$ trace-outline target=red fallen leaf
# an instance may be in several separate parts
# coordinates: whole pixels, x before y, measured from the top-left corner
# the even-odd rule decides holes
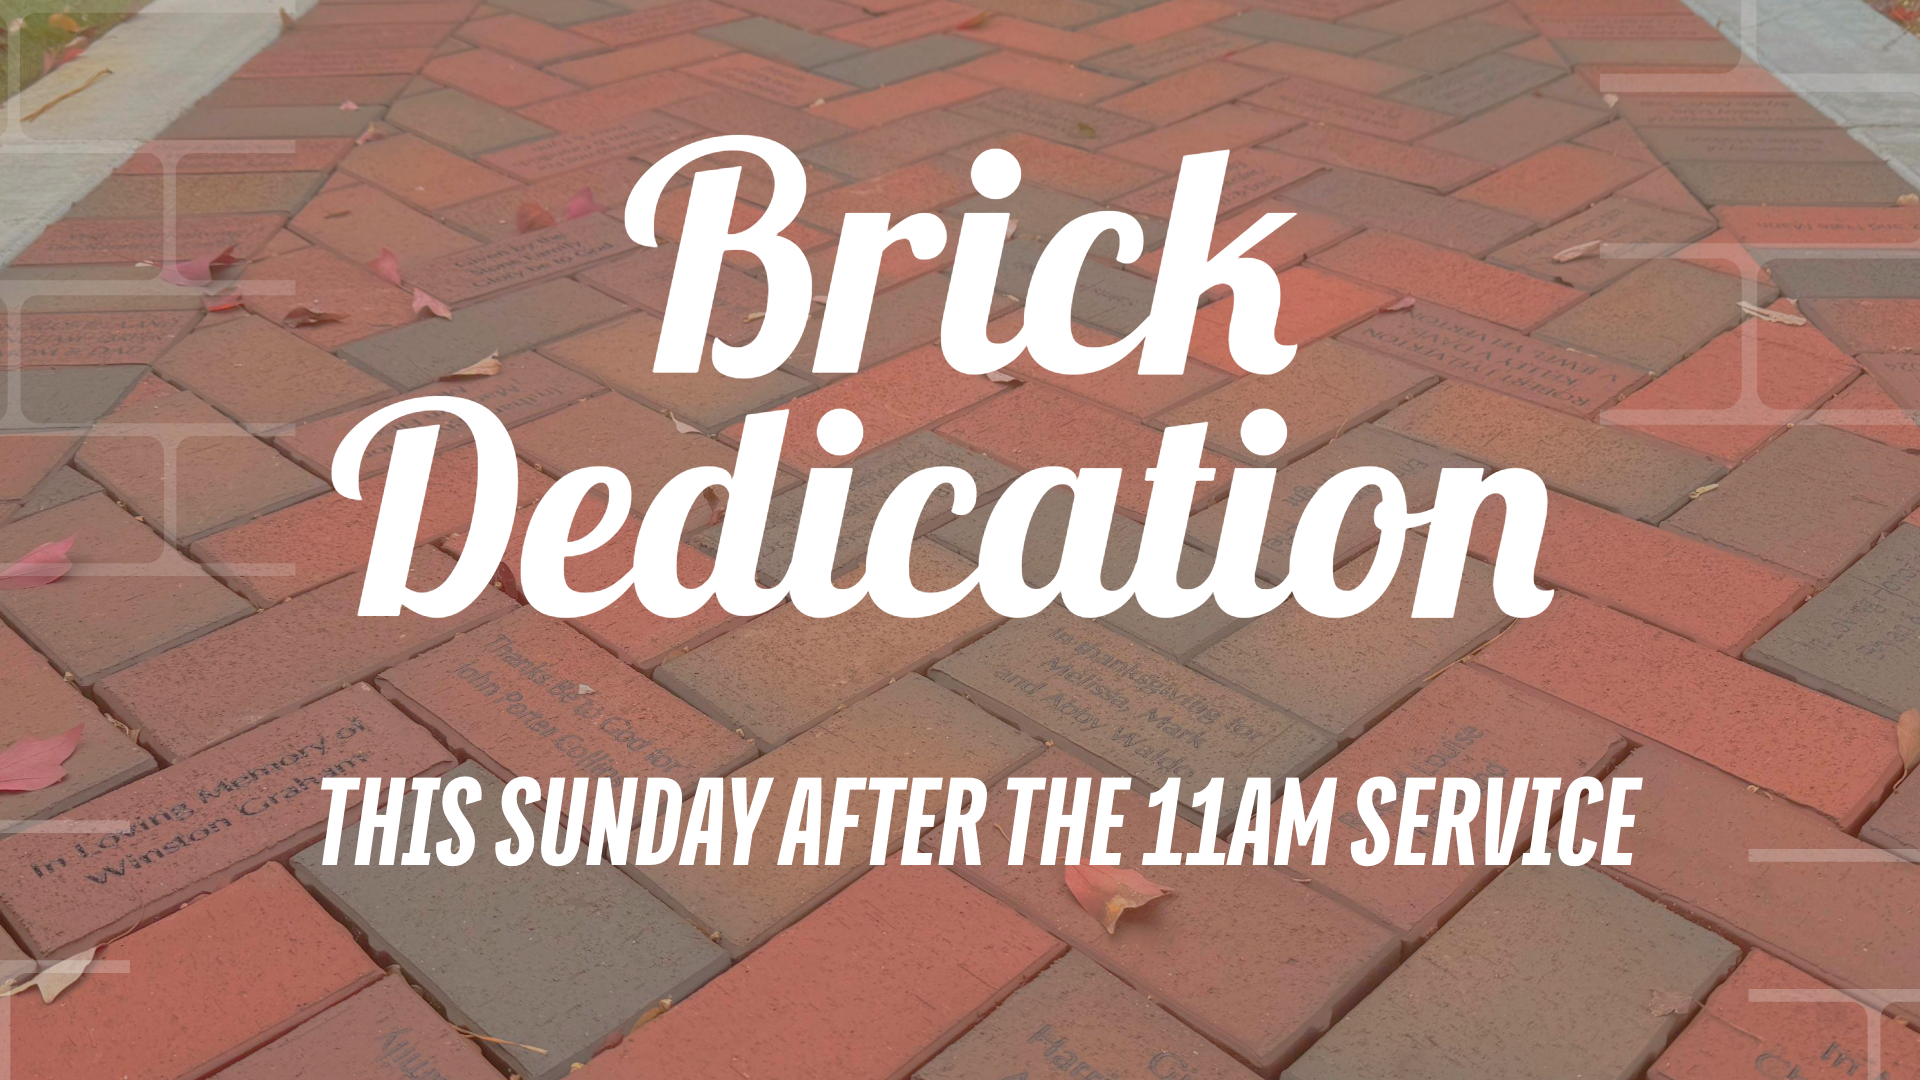
[[[207,312],[212,313],[224,312],[239,309],[244,305],[241,295],[236,292],[218,296],[203,296],[203,303]]]
[[[570,199],[563,212],[563,220],[571,220],[597,212],[602,209],[595,201],[591,187],[583,187]]]
[[[397,257],[388,249],[383,246],[378,257],[366,264],[375,274],[396,287],[401,287],[401,273]]]
[[[1064,872],[1066,885],[1082,908],[1102,924],[1110,935],[1115,933],[1118,920],[1126,910],[1141,907],[1171,893],[1136,871],[1115,866],[1092,866],[1068,865]]]
[[[412,310],[417,317],[422,311],[429,311],[434,315],[441,318],[451,319],[452,315],[448,306],[420,289],[416,288],[413,295]]]
[[[342,321],[347,317],[342,314],[324,311],[308,306],[296,306],[286,311],[281,320],[283,326],[289,328],[297,328]]]
[[[164,281],[182,287],[205,287],[212,284],[212,271],[232,265],[240,260],[234,255],[234,248],[230,246],[218,252],[192,260],[177,262],[163,268],[159,276]]]
[[[68,555],[76,537],[70,536],[62,540],[47,543],[34,548],[10,565],[0,569],[0,590],[13,590],[37,587],[57,581],[71,569],[72,565]]]
[[[1391,303],[1382,305],[1377,310],[1382,313],[1388,313],[1411,309],[1415,304],[1415,299],[1410,296],[1405,296]]]
[[[551,214],[543,207],[536,203],[530,201],[521,203],[517,212],[517,228],[520,233],[527,233],[553,227],[557,223]]]
[[[68,46],[61,55],[61,64],[69,62],[81,55],[90,44],[89,40],[81,39]]]
[[[39,790],[60,782],[66,775],[62,765],[76,750],[83,734],[83,725],[76,725],[60,734],[46,739],[22,739],[0,754],[0,792],[19,792]]]

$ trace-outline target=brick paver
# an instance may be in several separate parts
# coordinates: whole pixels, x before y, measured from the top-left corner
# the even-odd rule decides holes
[[[1920,272],[1900,248],[1920,240],[1908,184],[1866,150],[1675,0],[323,0],[0,270],[9,371],[0,384],[0,563],[71,534],[79,571],[54,585],[0,594],[0,745],[83,727],[63,784],[0,797],[0,819],[126,819],[103,835],[36,830],[0,843],[0,967],[100,943],[129,973],[94,972],[50,1006],[30,992],[7,999],[15,1072],[26,1077],[566,1077],[694,1076],[1312,1078],[1865,1076],[1865,1015],[1857,1005],[1761,1002],[1748,991],[1890,990],[1912,981],[1920,786],[1901,776],[1892,717],[1917,705],[1914,568],[1920,564]],[[834,569],[857,573],[883,495],[909,469],[960,466],[989,501],[1020,469],[1122,467],[1108,584],[1137,552],[1160,427],[1205,421],[1211,435],[1178,574],[1190,586],[1211,567],[1233,468],[1278,468],[1256,572],[1280,582],[1305,501],[1341,468],[1388,468],[1425,510],[1444,467],[1529,468],[1553,490],[1537,578],[1559,593],[1544,615],[1510,624],[1487,595],[1499,508],[1483,511],[1454,620],[1409,619],[1417,536],[1386,600],[1358,617],[1192,615],[999,618],[976,597],[937,617],[654,614],[632,597],[564,622],[519,605],[513,574],[531,503],[568,469],[611,464],[633,481],[636,511],[685,467],[732,464],[746,414],[790,413],[762,578],[785,567],[812,467],[851,465],[853,489]],[[805,161],[810,196],[792,228],[824,294],[846,212],[1011,213],[990,334],[1014,333],[1043,243],[1077,215],[1113,208],[1139,217],[1148,250],[1132,265],[1103,237],[1074,291],[1075,336],[1098,345],[1131,332],[1150,305],[1182,155],[1233,150],[1214,247],[1271,210],[1297,216],[1251,252],[1280,274],[1279,340],[1302,349],[1283,373],[1247,376],[1229,354],[1230,292],[1203,298],[1182,376],[1055,375],[1023,355],[1000,381],[953,373],[938,350],[949,260],[888,255],[857,374],[814,374],[819,318],[783,367],[754,380],[652,372],[689,187],[661,199],[659,250],[637,249],[620,225],[625,195],[651,162],[696,138],[741,132],[780,139]],[[1147,867],[1175,893],[1102,934],[1049,867],[1003,865],[1013,820],[1004,775],[1133,776],[1122,852],[1154,846],[1142,789],[1170,778],[1325,776],[1643,776],[1627,867],[1355,866],[1342,820],[1328,867]],[[798,776],[972,774],[990,782],[978,867],[773,866],[777,813],[760,819],[753,867],[321,867],[319,777],[448,772],[500,782],[512,775],[776,779],[775,807]],[[484,404],[513,432],[522,508],[499,585],[455,619],[354,615],[393,433],[374,439],[359,504],[326,490],[333,453],[355,422],[390,401],[446,393]],[[475,455],[465,424],[424,414],[442,430],[414,568],[424,586],[464,550]],[[917,524],[921,587],[970,571],[984,522],[934,502]],[[728,253],[709,332],[737,346],[754,338],[767,292],[757,259]],[[575,589],[603,588],[630,568],[638,519],[567,568]],[[1054,496],[1036,514],[1025,571],[1042,582],[1058,568],[1068,505]],[[1371,564],[1374,495],[1361,494],[1335,545],[1344,585]],[[973,191],[967,166],[989,146],[1016,153],[1025,183],[998,203]],[[1242,416],[1264,406],[1289,420],[1286,445],[1257,460],[1235,437]],[[687,519],[681,580],[707,575],[719,535],[704,504]],[[855,410],[866,438],[847,459],[819,449],[813,426],[831,408]],[[156,265],[233,250],[206,293],[159,282]],[[766,169],[744,163],[734,224],[755,220],[771,196]],[[1878,1052],[1890,1077],[1919,1060],[1912,1033],[1888,1020]],[[413,311],[415,287],[452,306],[452,320]],[[497,375],[442,378],[494,355]],[[1681,74],[1685,89],[1619,79]]]

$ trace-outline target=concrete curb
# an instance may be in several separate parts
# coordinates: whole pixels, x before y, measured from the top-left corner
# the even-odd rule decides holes
[[[6,102],[0,121],[0,266],[8,263],[130,155],[280,36],[280,9],[298,16],[318,0],[155,0],[136,17],[112,29],[81,56]],[[28,125],[20,120],[60,96],[78,89],[103,68],[114,72]]]
[[[1854,138],[1883,159],[1908,182],[1920,187],[1920,40],[1859,0],[1684,0],[1688,6],[1741,48],[1745,55],[1849,131]]]

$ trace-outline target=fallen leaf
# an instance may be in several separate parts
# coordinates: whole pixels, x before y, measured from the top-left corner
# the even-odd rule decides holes
[[[242,298],[237,292],[216,296],[203,296],[203,303],[207,312],[214,313],[235,310],[242,307]]]
[[[366,264],[375,274],[396,287],[401,287],[401,273],[398,259],[389,249],[382,247],[379,256]]]
[[[76,750],[82,736],[83,726],[77,724],[60,734],[44,739],[21,738],[0,755],[0,791],[19,792],[39,790],[57,783],[66,776],[62,765]]]
[[[1649,1015],[1656,1017],[1671,1015],[1689,1015],[1699,1003],[1689,995],[1677,992],[1655,989],[1649,989],[1646,1008]]]
[[[355,145],[359,146],[385,137],[384,133],[378,130],[375,124],[370,123],[362,134],[356,138]]]
[[[239,261],[234,254],[234,248],[230,246],[215,253],[192,260],[170,264],[162,269],[159,276],[164,281],[178,286],[199,288],[211,285],[213,271],[232,265]]]
[[[825,97],[820,97],[811,102],[808,107],[809,109],[816,108],[827,103]]]
[[[1711,483],[1695,489],[1689,493],[1688,498],[1690,501],[1699,497],[1719,487],[1718,483]]]
[[[972,29],[981,27],[987,24],[991,16],[991,12],[981,11],[958,24],[956,29]]]
[[[298,29],[295,19],[283,8],[278,11],[283,32],[290,32]]]
[[[722,516],[722,505],[720,497],[717,493],[720,489],[716,487],[710,487],[702,491],[702,499],[708,503],[710,510],[710,516],[706,526],[711,526],[718,523]]]
[[[1897,742],[1904,766],[1903,777],[1920,765],[1920,709],[1908,709],[1901,714],[1896,724]]]
[[[331,211],[324,214],[324,219],[333,220],[351,216],[352,211],[347,209]]]
[[[45,1003],[51,1004],[61,992],[80,979],[87,969],[97,951],[97,947],[74,955],[48,967],[39,974],[34,981]]]
[[[1097,131],[1091,125],[1081,122],[1076,124],[1076,136],[1084,138],[1093,138],[1097,136]]]
[[[281,318],[282,326],[288,328],[299,328],[334,322],[344,321],[346,316],[342,314],[323,310],[310,305],[301,305],[289,309]]]
[[[1909,193],[1899,196],[1895,203],[1900,206],[1913,206],[1920,205],[1920,194]]]
[[[423,311],[429,311],[435,316],[451,320],[452,316],[450,308],[444,303],[416,287],[413,294],[412,311],[417,316]]]
[[[345,99],[338,107],[339,111],[348,112],[360,110],[358,104],[350,99]]]
[[[497,350],[495,352],[475,363],[459,370],[440,376],[443,380],[497,375],[502,367]]]
[[[766,313],[762,311],[750,313],[744,317],[743,322],[748,323],[752,323],[760,320],[764,318]]]
[[[592,686],[584,683],[578,683],[576,686],[576,692],[582,695],[591,695],[597,692]]]
[[[69,553],[76,537],[70,536],[64,539],[40,545],[29,551],[12,564],[0,569],[0,590],[13,590],[37,587],[57,581],[71,569]]]
[[[1742,300],[1736,304],[1745,313],[1768,322],[1791,326],[1808,326],[1808,320],[1800,316],[1763,308]]]
[[[634,1030],[663,1014],[671,1008],[672,998],[663,998],[643,1011],[637,1019],[634,1025]]]
[[[598,212],[602,209],[596,202],[591,187],[583,187],[571,197],[563,212],[563,220],[572,220]]]
[[[1019,223],[1019,218],[1010,216],[1008,222],[1004,238],[1006,240],[1011,240],[1015,235],[1018,229]]]
[[[454,1031],[461,1035],[476,1040],[501,1045],[511,1046],[543,1055],[549,1054],[548,1050],[507,1039],[494,1037],[475,1032],[456,1025],[451,1025]]]
[[[1065,883],[1083,910],[1100,922],[1110,935],[1115,933],[1118,920],[1126,910],[1141,907],[1170,893],[1134,870],[1104,866],[1083,866],[1075,864],[1065,867]]]
[[[1619,95],[1609,93],[1603,95],[1602,100],[1607,107],[1611,108],[1617,105],[1619,101]]]
[[[516,222],[518,231],[522,234],[552,227],[557,224],[552,214],[538,204],[530,201],[521,203],[517,211]]]
[[[1014,375],[998,370],[985,373],[985,377],[991,382],[1003,384],[1017,381]]]
[[[82,26],[70,16],[64,13],[57,13],[49,16],[47,21],[50,27],[72,34],[78,34],[82,32]]]
[[[1593,240],[1561,250],[1552,256],[1552,262],[1557,263],[1565,263],[1589,257],[1598,253],[1604,244],[1603,240]]]
[[[1377,310],[1382,313],[1387,313],[1408,310],[1415,306],[1416,300],[1410,296],[1404,296],[1398,300],[1380,306]]]
[[[673,424],[677,434],[704,434],[700,429],[679,419],[670,412],[666,414]]]

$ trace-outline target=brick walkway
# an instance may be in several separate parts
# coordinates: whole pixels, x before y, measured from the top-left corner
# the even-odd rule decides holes
[[[9,1000],[16,1078],[542,1077],[686,1077],[983,1078],[1497,1078],[1915,1075],[1920,1036],[1889,1022],[1870,1068],[1868,1016],[1827,989],[1865,991],[1920,1021],[1919,868],[1879,849],[1920,849],[1920,785],[1898,792],[1893,716],[1920,703],[1920,428],[1898,410],[1920,407],[1920,262],[1878,258],[1920,238],[1907,184],[1761,71],[1670,84],[1732,66],[1737,51],[1675,0],[871,0],[640,0],[329,0],[118,171],[0,275],[18,376],[0,396],[0,563],[70,534],[82,572],[47,588],[0,593],[0,743],[86,726],[66,783],[0,799],[0,817],[127,822],[126,831],[25,834],[0,843],[0,916],[29,955],[54,960],[128,931],[60,1001]],[[1561,591],[1545,615],[1509,626],[1475,561],[1455,620],[1411,623],[1412,566],[1375,610],[1335,623],[1300,614],[997,618],[975,598],[934,619],[653,617],[629,600],[569,624],[538,616],[498,588],[453,620],[354,616],[373,511],[328,491],[331,452],[358,418],[406,394],[461,394],[513,428],[525,504],[568,469],[610,463],[632,477],[636,507],[687,466],[728,463],[745,413],[789,407],[794,431],[842,405],[866,420],[842,561],[857,563],[880,498],[908,470],[953,463],[991,489],[1040,464],[1127,466],[1122,509],[1139,514],[1159,427],[1277,408],[1289,422],[1265,561],[1276,581],[1305,495],[1343,467],[1384,465],[1429,499],[1440,466],[1532,468],[1555,490],[1539,575]],[[1326,868],[1152,868],[1175,895],[1107,936],[1072,903],[1058,868],[1005,866],[1011,805],[991,799],[979,868],[772,866],[782,822],[761,822],[753,867],[322,867],[320,775],[433,775],[456,768],[488,785],[474,824],[484,844],[505,834],[494,776],[773,776],[778,807],[795,777],[1131,773],[1141,791],[1171,776],[1644,776],[1627,868],[1353,866],[1343,822]],[[1242,378],[1226,353],[1227,300],[1203,307],[1185,375],[1058,377],[1022,359],[1009,383],[954,374],[936,348],[946,262],[890,256],[860,373],[832,381],[811,374],[812,338],[783,370],[749,381],[649,371],[675,251],[631,244],[617,209],[649,160],[713,132],[776,137],[808,162],[811,197],[790,235],[826,279],[843,213],[981,210],[966,167],[981,148],[1010,148],[1025,166],[1001,288],[1013,319],[1042,241],[1071,217],[1103,205],[1138,214],[1157,248],[1182,154],[1233,148],[1225,230],[1276,208],[1298,215],[1259,249],[1284,282],[1280,338],[1306,347],[1283,375]],[[415,567],[423,583],[447,572],[471,503],[473,450],[447,425]],[[1147,310],[1156,260],[1088,265],[1074,312],[1089,342],[1128,332]],[[930,517],[915,550],[925,576],[963,575],[983,523]],[[711,332],[739,344],[764,296],[750,259],[725,268]],[[152,262],[232,248],[215,301],[156,280]],[[806,468],[834,462],[796,439],[768,550],[785,559]],[[1188,562],[1201,571],[1222,522],[1217,488],[1195,506]],[[581,589],[614,580],[633,526],[574,574]],[[1136,796],[1117,851],[1152,848],[1152,816]],[[1066,508],[1048,504],[1032,571],[1046,577]],[[680,569],[704,574],[715,532],[692,520]],[[1357,515],[1339,547],[1358,573],[1374,540]],[[413,312],[416,286],[455,307],[451,321]],[[1124,517],[1114,557],[1129,564],[1140,528]],[[436,381],[493,354],[496,376]],[[405,287],[366,268],[386,248]],[[342,317],[287,329],[296,306]],[[870,802],[847,851],[872,843]]]

